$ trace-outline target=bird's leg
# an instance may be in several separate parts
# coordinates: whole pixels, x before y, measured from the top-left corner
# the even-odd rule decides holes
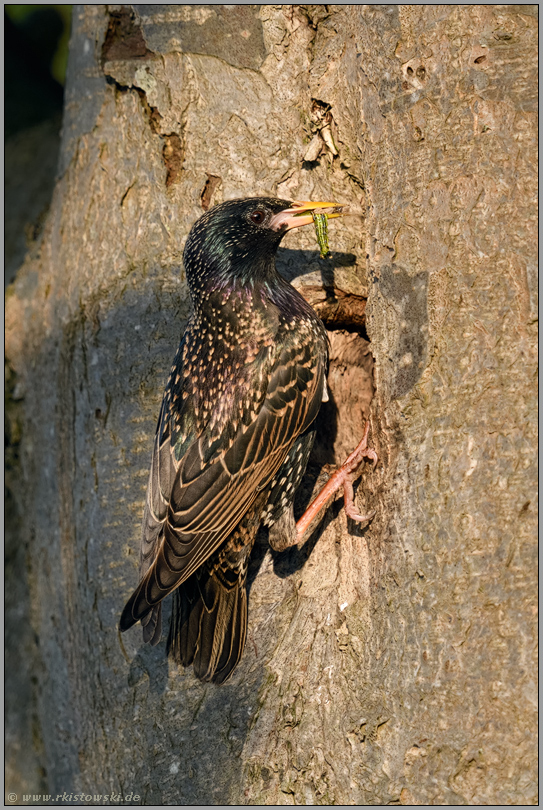
[[[352,483],[354,474],[365,457],[373,460],[373,469],[377,465],[378,457],[373,448],[368,448],[367,444],[370,426],[370,422],[368,418],[362,440],[340,468],[333,474],[296,524],[296,536],[294,542],[298,543],[318,513],[333,495],[343,486],[345,510],[348,517],[359,522],[365,522],[369,520],[375,515],[375,510],[364,516],[358,514],[354,505]]]

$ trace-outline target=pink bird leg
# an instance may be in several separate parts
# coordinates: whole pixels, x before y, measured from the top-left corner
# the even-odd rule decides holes
[[[330,478],[296,524],[296,532],[297,536],[295,542],[299,542],[303,535],[319,512],[335,492],[343,487],[345,511],[348,517],[358,522],[368,522],[375,514],[375,509],[366,515],[359,515],[354,505],[353,488],[352,482],[354,474],[362,462],[364,458],[372,459],[374,469],[378,460],[377,453],[372,448],[368,448],[367,444],[370,426],[370,420],[368,419],[365,426],[364,434],[361,441],[344,463]]]

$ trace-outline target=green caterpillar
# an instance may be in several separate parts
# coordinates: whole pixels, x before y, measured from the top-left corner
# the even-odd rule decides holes
[[[327,219],[327,214],[323,213],[319,213],[313,210],[312,215],[315,227],[316,236],[320,249],[320,257],[325,258],[329,253]]]

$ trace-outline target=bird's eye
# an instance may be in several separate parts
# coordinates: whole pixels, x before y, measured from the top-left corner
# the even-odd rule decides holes
[[[251,213],[250,216],[251,221],[259,225],[263,223],[265,219],[265,212],[261,210],[256,210]]]

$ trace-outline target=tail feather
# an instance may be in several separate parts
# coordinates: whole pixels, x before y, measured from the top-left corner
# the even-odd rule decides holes
[[[213,679],[215,683],[221,683],[228,678],[230,674],[239,662],[245,645],[247,629],[247,596],[245,586],[236,590],[236,604],[233,610],[234,618],[229,624],[225,636],[222,651],[216,665],[215,673]]]
[[[190,579],[174,591],[172,612],[168,642],[168,653],[184,666],[192,664],[199,634],[199,622],[200,610],[195,609],[195,604],[200,598],[195,574]]]
[[[208,573],[202,581],[198,576],[199,571],[175,591],[173,613],[168,642],[168,651],[183,666],[193,665],[195,674],[201,681],[211,681],[220,684],[228,678],[240,660],[245,645],[247,626],[247,600],[245,575],[232,586],[226,587],[214,573]]]

